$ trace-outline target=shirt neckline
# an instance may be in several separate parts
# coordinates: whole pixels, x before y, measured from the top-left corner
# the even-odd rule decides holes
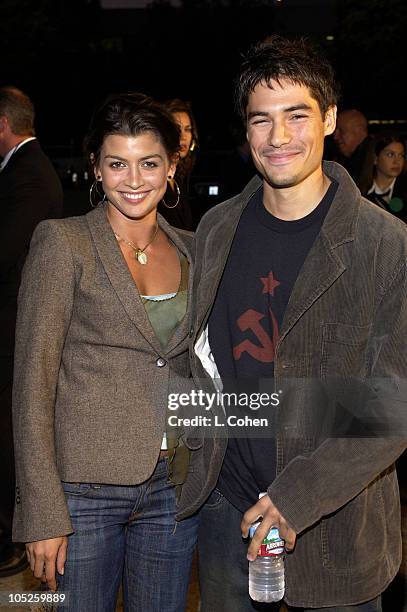
[[[313,211],[304,217],[296,220],[283,220],[276,217],[265,208],[263,201],[263,189],[259,190],[253,197],[255,201],[255,211],[257,219],[261,224],[276,232],[288,234],[293,233],[298,233],[306,229],[315,224],[322,222],[326,215],[332,202],[338,187],[338,183],[334,178],[330,177],[331,182],[327,191],[320,202]]]

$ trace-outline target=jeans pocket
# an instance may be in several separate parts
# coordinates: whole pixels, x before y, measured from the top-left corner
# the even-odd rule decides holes
[[[206,510],[207,509],[215,509],[221,504],[224,499],[224,497],[221,492],[217,489],[215,488],[212,492],[207,501],[205,505]]]
[[[62,485],[65,494],[77,497],[81,497],[87,495],[94,487],[94,485],[87,483],[78,483],[64,482],[63,480]],[[99,484],[98,487],[99,489]]]

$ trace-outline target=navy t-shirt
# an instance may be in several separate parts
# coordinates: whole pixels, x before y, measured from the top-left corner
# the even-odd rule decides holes
[[[286,308],[294,285],[303,264],[319,232],[337,189],[337,181],[333,181],[319,205],[306,217],[293,221],[285,221],[275,217],[267,211],[263,204],[263,189],[256,192],[246,207],[240,219],[209,320],[209,342],[224,386],[223,391],[228,393],[247,394],[263,391],[273,392],[274,353]],[[259,492],[266,490],[276,476],[276,449],[274,420],[275,408],[268,406],[255,411],[249,406],[230,405],[228,401],[225,406],[227,415],[267,418],[268,426],[265,436],[256,437],[256,430],[248,426],[243,435],[241,430],[230,427],[228,445],[218,484],[219,489],[233,505],[243,512],[257,502]]]

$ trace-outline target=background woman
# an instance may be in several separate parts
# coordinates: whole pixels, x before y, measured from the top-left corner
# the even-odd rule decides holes
[[[96,181],[90,195],[102,203],[86,216],[42,222],[34,233],[20,292],[16,347],[16,369],[14,388],[14,417],[17,483],[14,539],[27,542],[28,559],[36,577],[45,579],[50,587],[69,593],[68,612],[113,612],[122,577],[125,610],[145,612],[184,611],[191,559],[196,539],[196,517],[175,523],[175,487],[168,482],[167,465],[175,450],[166,443],[166,411],[168,390],[189,373],[186,346],[191,236],[184,231],[176,231],[157,215],[157,207],[166,190],[167,177],[174,175],[180,136],[170,114],[160,105],[138,93],[109,97],[93,118],[86,146],[94,167]],[[189,452],[185,447],[177,448],[184,469]]]
[[[195,163],[198,144],[198,137],[195,119],[192,114],[191,108],[189,103],[178,99],[174,99],[166,102],[166,107],[171,113],[173,117],[180,129],[180,143],[179,158],[175,174],[169,181],[167,191],[163,201],[159,204],[159,211],[166,219],[169,223],[175,227],[188,230],[195,229],[196,221],[190,204],[189,187],[190,176]]]
[[[366,197],[386,210],[406,221],[407,217],[407,175],[405,171],[405,144],[402,138],[398,134],[392,133],[387,134],[381,134],[376,137],[374,143],[374,158],[370,168],[370,174],[367,181],[368,188]]]

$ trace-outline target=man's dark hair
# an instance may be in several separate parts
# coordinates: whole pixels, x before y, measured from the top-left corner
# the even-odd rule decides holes
[[[34,107],[30,99],[27,95],[17,88],[12,86],[0,87],[0,116],[7,116],[12,132],[16,135],[27,135],[34,136],[35,132],[34,127],[34,120],[35,116]]]
[[[303,38],[296,40],[290,40],[278,35],[274,35],[258,43],[250,49],[244,59],[236,86],[236,103],[237,109],[244,122],[246,122],[246,111],[249,97],[259,83],[266,83],[270,88],[272,80],[280,83],[284,78],[295,84],[307,86],[312,97],[317,101],[323,117],[330,106],[336,105],[339,94],[339,89],[336,83],[332,66],[310,42]]]
[[[109,96],[95,113],[92,118],[88,133],[85,139],[85,148],[89,161],[93,164],[98,162],[104,139],[110,135],[136,136],[148,132],[152,132],[164,147],[170,160],[179,150],[179,129],[170,112],[161,104],[146,95],[135,92],[120,94],[114,94]]]

